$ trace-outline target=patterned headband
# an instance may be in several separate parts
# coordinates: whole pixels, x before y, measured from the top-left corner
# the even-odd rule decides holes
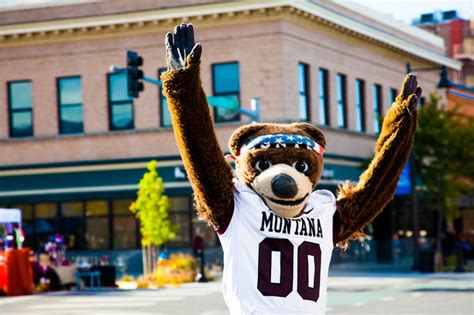
[[[269,135],[262,135],[255,138],[249,140],[244,143],[240,151],[240,154],[244,153],[252,149],[282,148],[290,147],[301,148],[312,150],[321,155],[324,155],[325,148],[310,138],[308,137],[296,134],[271,134]]]

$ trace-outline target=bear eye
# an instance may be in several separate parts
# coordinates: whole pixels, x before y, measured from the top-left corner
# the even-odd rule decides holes
[[[304,173],[307,171],[308,171],[309,167],[308,163],[305,161],[299,160],[295,162],[294,162],[292,166],[299,172]]]
[[[263,171],[267,169],[272,165],[271,162],[265,159],[261,159],[256,162],[255,167],[259,172]]]

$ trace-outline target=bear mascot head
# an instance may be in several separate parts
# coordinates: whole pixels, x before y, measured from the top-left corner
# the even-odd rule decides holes
[[[315,189],[323,169],[323,154],[325,150],[326,140],[320,129],[313,125],[306,123],[294,123],[292,124],[252,124],[243,126],[237,129],[230,138],[229,147],[236,164],[237,175],[240,181],[253,189],[264,201],[267,206],[281,217],[290,218],[298,216],[303,210],[307,200]]]

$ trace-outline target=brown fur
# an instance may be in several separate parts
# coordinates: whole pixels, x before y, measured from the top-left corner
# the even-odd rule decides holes
[[[342,248],[347,248],[349,239],[362,239],[364,235],[362,228],[373,220],[384,208],[393,197],[402,169],[407,161],[413,144],[416,127],[416,104],[417,100],[416,95],[412,94],[405,101],[400,95],[388,112],[384,120],[381,133],[377,141],[375,150],[376,154],[368,168],[360,177],[359,182],[355,185],[345,183],[339,187],[337,202],[338,215],[334,217],[334,228],[335,232],[334,241]]]
[[[200,63],[195,63],[188,57],[188,65],[180,70],[169,70],[161,76],[164,92],[167,97],[175,133],[176,140],[190,181],[194,191],[197,210],[200,216],[218,229],[222,228],[230,219],[233,209],[233,193],[232,172],[230,166],[225,160],[217,141],[205,94],[202,88],[200,77]]]

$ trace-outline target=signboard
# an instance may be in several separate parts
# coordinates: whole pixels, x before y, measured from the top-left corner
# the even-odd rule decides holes
[[[0,223],[16,223],[20,224],[21,222],[21,210],[19,209],[8,209],[0,208]]]
[[[235,111],[239,111],[239,101],[237,96],[233,95],[229,96],[207,96],[207,100],[209,105],[215,107],[228,110]]]
[[[400,196],[403,195],[407,195],[411,194],[411,187],[410,168],[410,162],[406,163],[402,171],[397,187],[395,194]]]

